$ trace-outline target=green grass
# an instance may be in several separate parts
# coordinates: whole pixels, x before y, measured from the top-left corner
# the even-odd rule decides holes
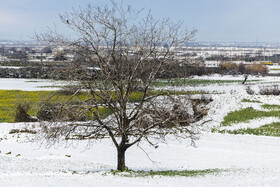
[[[246,134],[257,135],[270,136],[274,136],[279,137],[280,135],[280,124],[279,122],[275,122],[270,124],[264,125],[258,128],[248,128],[244,129],[228,130],[219,130],[213,129],[212,132],[226,133],[233,134]]]
[[[280,105],[273,105],[266,104],[262,105],[262,108],[272,110],[276,110],[274,109],[279,110],[280,109]]]
[[[241,103],[242,102],[255,103],[262,103],[260,101],[256,100],[242,99]]]
[[[269,69],[271,70],[280,71],[280,69]]]
[[[223,126],[229,126],[234,123],[247,122],[250,120],[258,118],[267,117],[280,117],[280,111],[262,111],[256,110],[251,107],[249,107],[244,109],[231,112],[226,116],[224,117],[224,121],[220,124]]]
[[[51,92],[37,91],[28,92],[16,90],[0,90],[0,122],[12,122],[14,121],[15,109],[18,103],[30,103],[31,105],[36,103],[42,100],[48,96]],[[31,110],[30,112],[31,116],[36,111]]]
[[[49,100],[48,102],[58,103],[59,102],[65,102],[71,97],[68,95],[60,95],[55,93],[57,92],[53,91],[30,91],[8,90],[0,90],[0,122],[14,122],[15,111],[18,104],[21,104],[26,103],[30,105],[30,109],[28,112],[29,115],[35,116],[37,112],[38,106],[40,106],[45,103],[45,100],[51,96],[53,96]],[[84,100],[88,99],[87,93],[83,92],[82,92],[70,101],[74,103],[78,103],[81,101],[79,100]],[[101,116],[104,116],[108,114],[108,110],[101,108]],[[104,115],[103,114],[102,112],[104,112]]]
[[[227,170],[215,169],[207,169],[205,170],[172,170],[156,171],[150,170],[152,171],[139,171],[127,170],[123,172],[115,170],[111,170],[110,174],[111,173],[114,175],[118,175],[126,177],[144,177],[163,176],[167,176],[172,177],[179,176],[188,177],[192,177],[203,176],[212,174],[217,175],[218,173],[226,171]]]
[[[243,81],[241,80],[217,80],[199,79],[173,79],[169,80],[165,79],[158,79],[153,82],[152,86],[156,87],[173,86],[193,86],[202,85],[217,84],[234,83],[240,83]],[[248,80],[247,82],[260,81],[258,80]]]
[[[42,105],[46,99],[52,95],[51,99],[48,102],[58,103],[65,102],[71,97],[68,95],[59,94],[59,92],[51,91],[30,91],[8,90],[0,90],[0,122],[14,122],[15,110],[18,104],[28,103],[31,107],[28,115],[36,116],[38,107]],[[148,95],[163,94],[175,94],[179,95],[194,94],[198,94],[202,92],[196,91],[189,92],[183,91],[174,92],[162,91],[150,91]],[[74,104],[79,104],[81,100],[83,101],[91,97],[86,92],[82,92],[79,94],[70,101]],[[142,92],[133,92],[129,98],[129,102],[138,102],[142,100],[143,94]],[[101,117],[105,117],[113,113],[108,109],[100,107],[100,113]],[[117,97],[112,91],[112,96],[113,100]],[[95,99],[100,100],[98,97]],[[91,117],[89,113],[87,115]]]

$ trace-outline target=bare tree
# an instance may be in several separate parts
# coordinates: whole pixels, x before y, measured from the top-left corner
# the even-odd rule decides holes
[[[117,149],[118,164],[116,169],[125,170],[125,153],[128,148],[144,140],[156,147],[160,139],[164,140],[167,135],[172,134],[180,138],[189,138],[193,141],[199,132],[197,127],[191,124],[199,119],[206,112],[199,104],[195,104],[185,97],[173,96],[167,93],[151,92],[150,88],[156,75],[160,73],[162,66],[176,60],[174,52],[193,38],[196,31],[188,31],[182,27],[182,22],[174,23],[167,19],[159,20],[154,19],[150,13],[143,18],[140,16],[144,11],[136,11],[129,6],[123,6],[112,1],[109,6],[96,7],[89,5],[84,9],[78,9],[60,16],[62,22],[66,25],[75,33],[74,37],[67,37],[54,31],[39,35],[39,40],[62,46],[69,47],[74,50],[79,57],[68,69],[71,73],[71,79],[80,82],[82,86],[73,92],[72,98],[83,89],[88,91],[87,99],[79,100],[79,105],[67,104],[67,101],[62,104],[59,111],[54,113],[61,116],[43,126],[43,132],[46,139],[53,143],[62,138],[71,139],[95,139],[110,138]],[[73,111],[74,118],[71,123],[61,122],[69,120],[69,114],[62,111]],[[80,117],[86,114],[92,118],[88,121],[79,122]],[[131,98],[134,93],[140,94],[140,99],[132,103]],[[105,118],[101,113],[106,109],[111,115]]]

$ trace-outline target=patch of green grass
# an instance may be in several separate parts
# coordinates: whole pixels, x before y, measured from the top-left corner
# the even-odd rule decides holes
[[[255,135],[270,136],[274,136],[279,137],[280,135],[280,124],[279,122],[275,122],[270,124],[264,125],[258,128],[248,128],[244,129],[228,130],[221,130],[213,129],[212,132],[226,133],[233,134],[250,134]]]
[[[0,122],[14,122],[15,110],[17,105],[21,103],[26,103],[30,105],[30,109],[27,113],[32,116],[36,116],[38,108],[44,104],[46,104],[46,99],[49,98],[47,102],[52,103],[62,103],[68,101],[71,95],[67,95],[54,91],[30,91],[8,90],[0,90]],[[180,95],[193,94],[197,94],[202,93],[197,91],[188,92],[184,91],[173,92],[163,91],[149,91],[148,96],[159,94],[173,94]],[[82,101],[88,100],[91,96],[86,92],[81,92],[71,99],[71,103],[77,105],[81,104],[81,100]],[[129,98],[129,102],[133,102],[132,103],[141,101],[143,94],[142,92],[133,92]],[[104,118],[113,113],[108,109],[103,107],[99,107],[100,117]],[[117,95],[112,91],[112,99],[115,100]],[[97,99],[102,104],[101,98],[96,97],[96,101]],[[88,113],[87,114],[88,117],[92,117],[92,114]]]
[[[47,101],[53,103],[62,103],[68,101],[71,96],[70,95],[66,95],[56,94],[58,92],[52,91],[29,91],[9,90],[0,90],[0,122],[14,122],[14,118],[16,109],[16,106],[21,103],[26,103],[30,105],[30,109],[27,113],[32,116],[36,116],[38,108],[40,107],[37,106],[41,106],[46,103],[45,100],[50,97],[51,98]],[[71,98],[71,103],[78,104],[85,100],[89,98],[88,94],[86,92],[82,92],[78,94],[72,100]],[[110,110],[103,108],[105,107],[100,107],[100,115],[101,117],[105,117],[110,114]]]
[[[213,93],[201,91],[149,91],[148,94],[148,96],[151,96],[159,94],[164,95],[187,95],[204,94],[216,94],[218,93]],[[135,92],[131,93],[131,95],[129,99],[129,102],[133,103],[136,102],[140,102],[143,96],[143,92]]]
[[[269,69],[271,70],[280,71],[280,69],[276,69],[278,68],[274,69]]]
[[[262,103],[260,101],[256,100],[242,99],[241,103],[242,102],[246,102],[253,103]]]
[[[241,80],[218,80],[200,79],[169,79],[171,80],[165,79],[158,79],[153,82],[152,86],[157,87],[174,86],[193,86],[202,85],[217,84],[234,83],[240,83],[243,81]],[[260,80],[249,80],[246,82],[253,82],[258,81]]]
[[[224,121],[220,124],[223,126],[228,126],[234,123],[247,122],[250,120],[258,118],[267,117],[280,117],[280,111],[262,111],[256,110],[251,107],[246,108],[241,110],[231,112],[226,116],[224,117]]]
[[[98,112],[99,110],[100,118],[105,118],[112,114],[113,114],[112,110],[109,109],[104,107],[99,107]],[[92,114],[88,113],[88,116],[92,116]],[[97,118],[93,117],[94,120]]]
[[[192,177],[203,176],[213,174],[215,175],[221,172],[223,172],[227,170],[215,169],[207,169],[205,170],[170,170],[156,171],[150,170],[152,171],[139,171],[127,170],[122,172],[120,171],[115,170],[111,170],[110,174],[111,173],[114,175],[118,175],[126,177],[144,177],[163,176],[167,176],[172,177],[179,176],[188,177]]]
[[[15,111],[17,104],[22,103],[30,103],[31,105],[36,103],[40,101],[44,98],[48,96],[51,92],[37,91],[28,92],[16,90],[0,90],[0,122],[12,122],[14,121]],[[31,110],[29,115],[33,115],[35,111]]]
[[[280,105],[273,105],[266,104],[262,105],[262,108],[266,109],[275,110],[275,109],[278,110],[280,109]]]

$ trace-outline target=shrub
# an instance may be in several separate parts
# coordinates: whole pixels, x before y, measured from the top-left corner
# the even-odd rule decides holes
[[[55,103],[47,103],[40,107],[40,108],[37,113],[37,118],[42,121],[84,121],[88,120],[88,115],[84,109],[81,109],[79,105],[74,105],[72,104],[65,106],[63,104]]]
[[[59,113],[59,108],[58,104],[52,103],[47,103],[45,104],[39,108],[38,112],[37,113],[37,117],[39,120],[46,121],[51,121],[55,119],[57,114]]]
[[[22,133],[36,134],[36,131],[27,129],[11,129],[9,133],[9,134]]]
[[[247,85],[246,90],[247,94],[252,95],[256,94],[255,93],[255,91],[250,88],[252,87],[248,86]]]
[[[250,65],[246,65],[242,63],[238,64],[233,62],[227,61],[225,62],[221,62],[220,66],[221,70],[227,71],[227,74],[263,74],[261,75],[268,73],[268,69],[266,65],[265,64],[255,63],[254,63]]]
[[[220,68],[222,71],[226,71],[226,74],[234,74],[232,75],[239,74],[249,74],[251,73],[248,68],[247,65],[246,65],[242,63],[238,64],[234,62],[226,61],[227,62],[223,62],[220,64]],[[219,73],[223,73],[225,72],[221,72]]]
[[[274,85],[271,87],[260,87],[260,89],[259,94],[262,95],[280,95],[280,90],[278,85]]]
[[[231,70],[237,70],[238,69],[238,65],[236,63],[232,62],[221,62],[220,67],[221,65],[221,68],[228,71]]]
[[[238,71],[243,74],[248,74],[249,73],[247,68],[245,64],[241,63],[238,65]]]
[[[31,117],[28,113],[29,109],[30,109],[30,105],[28,104],[18,104],[16,108],[16,112],[14,122],[32,122],[37,121],[36,118]]]
[[[260,73],[261,74],[266,74],[268,71],[268,67],[267,69],[266,65],[257,63],[252,63],[254,64],[248,65],[248,69],[250,73],[256,74]]]

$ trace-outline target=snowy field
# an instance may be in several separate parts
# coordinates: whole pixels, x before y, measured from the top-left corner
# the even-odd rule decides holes
[[[269,70],[270,75],[271,74],[280,73],[280,66],[278,65],[274,65],[272,66],[268,66]]]
[[[268,86],[279,85],[280,83],[280,77],[272,76],[249,76],[245,85],[241,84],[244,79],[244,75],[225,75],[223,76],[219,74],[213,74],[215,75],[207,76],[196,76],[192,77],[193,79],[212,80],[218,80],[237,81],[233,83],[217,84],[206,84],[202,85],[190,86],[185,87],[185,86],[179,87],[181,86],[173,87],[175,86],[165,87],[158,87],[155,89],[162,90],[166,90],[185,91],[202,91],[212,93],[233,94],[239,93],[240,94],[246,95],[246,87],[250,86],[252,89],[258,92],[259,91],[259,87]]]
[[[280,157],[279,138],[244,135],[229,135],[213,134],[205,132],[197,143],[197,148],[188,146],[190,142],[184,141],[180,142],[174,141],[171,136],[168,144],[160,144],[158,149],[154,149],[144,143],[140,146],[148,152],[150,157],[154,162],[150,161],[143,151],[136,147],[133,147],[127,151],[127,165],[134,170],[189,170],[219,168],[227,170],[214,175],[199,176],[197,177],[162,177],[158,176],[152,177],[132,177],[114,176],[108,170],[116,168],[116,153],[115,149],[110,141],[106,140],[94,143],[91,149],[85,149],[86,142],[82,142],[77,145],[62,145],[58,147],[47,149],[35,143],[29,143],[24,141],[24,134],[17,136],[8,135],[7,133],[12,126],[16,128],[18,124],[1,124],[1,135],[5,140],[1,140],[0,173],[0,184],[4,186],[113,186],[150,186],[257,186],[268,186],[273,185],[277,186],[280,182]],[[72,155],[68,158],[64,155]],[[11,155],[6,155],[9,151]],[[17,157],[18,154],[22,155]]]
[[[15,90],[34,91],[43,91],[56,90],[60,88],[58,87],[65,84],[65,82],[61,81],[46,80],[40,79],[23,79],[5,78],[0,78],[0,89],[5,90]]]
[[[111,141],[107,139],[95,142],[65,142],[50,148],[46,148],[45,144],[30,142],[35,135],[19,134],[9,134],[11,129],[21,129],[26,124],[18,123],[0,123],[0,186],[100,186],[104,187],[109,186],[193,186],[280,186],[280,138],[267,136],[222,134],[218,133],[211,133],[211,128],[227,129],[231,130],[249,127],[254,128],[267,124],[280,121],[278,117],[270,117],[252,120],[248,122],[237,123],[230,126],[220,127],[224,117],[230,112],[244,108],[251,107],[261,110],[261,104],[280,104],[279,96],[248,95],[245,90],[248,85],[257,90],[259,85],[268,86],[280,83],[280,77],[253,77],[249,76],[249,80],[260,80],[255,82],[248,82],[246,86],[239,83],[204,85],[188,88],[171,88],[184,90],[188,89],[220,92],[224,94],[212,94],[213,101],[209,105],[210,109],[207,116],[200,122],[202,133],[195,147],[190,146],[190,142],[186,140],[179,142],[171,135],[168,139],[168,144],[161,143],[156,150],[145,143],[128,149],[126,156],[126,165],[133,170],[194,170],[219,169],[220,172],[203,176],[190,177],[176,176],[167,176],[127,177],[120,175],[114,175],[109,171],[116,168],[116,151]],[[13,89],[32,90],[50,82],[27,82],[23,80],[0,79],[0,89]],[[194,77],[198,79],[225,80],[243,80],[243,76],[215,76]],[[250,103],[242,102],[243,99],[257,100],[262,103]],[[146,154],[140,149],[146,150]],[[20,86],[18,81],[22,81]]]

